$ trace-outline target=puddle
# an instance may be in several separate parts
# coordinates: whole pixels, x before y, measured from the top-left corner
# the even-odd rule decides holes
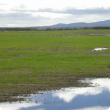
[[[109,49],[107,48],[94,48],[94,50],[99,51]]]
[[[90,34],[88,35],[95,36],[110,36],[110,34]]]
[[[61,90],[52,91],[40,92],[37,94],[31,94],[30,96],[26,97],[26,101],[18,102],[8,103],[0,103],[0,110],[110,110],[110,79],[108,78],[100,78],[94,79],[86,78],[85,80],[81,80],[81,82],[86,83],[90,83],[91,87],[79,87],[63,88],[59,89]]]

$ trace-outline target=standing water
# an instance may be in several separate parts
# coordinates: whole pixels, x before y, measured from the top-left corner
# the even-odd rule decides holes
[[[63,88],[59,90],[53,91],[40,92],[37,94],[31,94],[30,96],[26,97],[26,101],[18,102],[8,103],[8,102],[0,104],[0,110],[110,110],[110,79],[108,78],[101,78],[93,79],[87,78],[84,80],[79,80],[84,83],[88,83],[92,86],[90,87],[79,87]]]
[[[109,49],[107,48],[95,48],[94,50],[98,51],[103,50]]]

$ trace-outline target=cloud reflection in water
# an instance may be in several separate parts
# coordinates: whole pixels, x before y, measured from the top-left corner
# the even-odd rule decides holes
[[[96,86],[98,87],[83,87],[79,88],[79,87],[64,88],[60,90],[54,91],[47,93],[49,92],[42,94],[37,94],[29,96],[28,99],[29,99],[33,100],[29,103],[25,103],[26,102],[21,103],[16,103],[16,105],[13,104],[6,104],[6,102],[4,107],[3,104],[0,104],[3,110],[99,110],[110,110],[109,108],[110,106],[110,79],[108,78],[99,78],[97,79],[86,79],[82,82],[91,83],[93,83],[90,85]],[[16,109],[12,109],[15,107],[16,106]],[[22,104],[24,103],[24,105]]]

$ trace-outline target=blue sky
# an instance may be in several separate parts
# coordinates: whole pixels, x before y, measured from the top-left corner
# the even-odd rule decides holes
[[[60,23],[64,23],[66,24],[70,23],[83,22],[88,22],[86,23],[101,21],[110,19],[110,0],[0,0],[0,27],[15,27],[34,26],[46,26]]]

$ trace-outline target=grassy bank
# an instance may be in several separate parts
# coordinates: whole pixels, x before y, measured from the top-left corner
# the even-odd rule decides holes
[[[105,47],[110,48],[110,36],[107,36],[110,34],[110,30],[73,30],[71,31],[34,31],[20,32],[22,31],[14,32],[0,32],[0,92],[0,96],[2,96],[2,100],[4,99],[3,95],[4,96],[8,98],[9,95],[15,95],[19,94],[32,92],[32,91],[45,89],[51,87],[55,87],[72,86],[77,85],[75,80],[74,79],[82,77],[109,77],[110,75],[110,67],[109,69],[110,61],[110,49],[105,50],[101,51],[94,51],[93,49],[97,47]]]

